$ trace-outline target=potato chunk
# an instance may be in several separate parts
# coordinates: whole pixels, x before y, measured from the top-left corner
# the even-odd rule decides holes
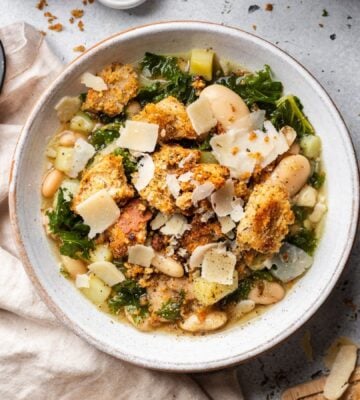
[[[93,112],[103,112],[111,117],[121,113],[129,100],[136,96],[139,86],[137,73],[131,65],[124,65],[117,63],[113,63],[113,64],[106,66],[98,75],[104,80],[108,87],[108,90],[98,91],[89,88],[86,99],[81,109]]]
[[[294,223],[294,216],[286,189],[282,185],[278,185],[268,182],[256,186],[250,197],[245,209],[245,214],[238,226],[237,235],[237,240],[240,250],[248,250],[252,249],[264,254],[274,253],[279,251],[283,240],[288,232],[290,224]]]
[[[151,103],[146,105],[140,113],[134,116],[133,120],[157,124],[159,125],[160,129],[159,142],[166,142],[174,140],[187,139],[196,139],[197,135],[193,128],[189,118],[187,114],[185,106],[174,97],[170,96],[155,104]]]
[[[80,203],[85,200],[93,194],[103,189],[106,189],[116,202],[123,202],[133,197],[134,195],[134,189],[127,182],[122,162],[122,157],[119,155],[110,154],[96,157],[93,164],[83,172],[79,190],[76,196],[74,197],[72,205],[74,209]]]

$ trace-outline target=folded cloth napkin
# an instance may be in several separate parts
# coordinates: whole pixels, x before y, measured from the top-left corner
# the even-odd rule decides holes
[[[192,376],[171,374],[149,370],[131,365],[99,351],[60,324],[35,292],[18,258],[11,231],[7,203],[8,178],[12,156],[21,127],[35,100],[61,70],[62,65],[47,45],[43,35],[31,26],[24,23],[19,23],[0,29],[0,38],[4,45],[7,56],[7,75],[0,99],[0,288],[0,400],[34,399],[39,400],[76,400],[80,399],[95,400],[141,399],[152,400],[170,399],[185,400],[197,399],[232,400],[242,398],[234,370]]]

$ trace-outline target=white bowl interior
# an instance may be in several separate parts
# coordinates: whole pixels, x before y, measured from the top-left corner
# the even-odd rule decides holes
[[[51,308],[62,321],[99,348],[115,356],[140,365],[167,370],[180,371],[193,371],[218,368],[248,359],[271,347],[285,338],[309,318],[326,298],[341,273],[353,240],[357,218],[358,196],[358,181],[356,163],[352,147],[345,127],[335,107],[321,88],[309,74],[293,60],[275,47],[249,34],[233,29],[211,24],[177,22],[152,25],[126,32],[101,43],[72,63],[45,94],[35,108],[25,128],[17,149],[11,190],[15,200],[12,206],[13,221],[17,224],[23,248],[27,255],[30,274]],[[145,51],[168,53],[187,51],[193,47],[212,47],[219,56],[236,61],[251,69],[261,69],[265,63],[270,65],[276,77],[283,82],[286,93],[294,93],[301,99],[306,113],[322,139],[324,163],[327,175],[328,210],[324,233],[315,257],[314,265],[298,283],[285,299],[249,323],[239,326],[233,326],[222,332],[200,337],[174,336],[163,333],[142,333],[127,325],[114,323],[110,317],[100,312],[83,297],[78,292],[70,283],[59,274],[58,262],[42,228],[40,211],[41,199],[39,190],[44,169],[44,153],[48,139],[59,126],[53,106],[63,95],[76,95],[84,89],[79,82],[80,75],[86,71],[96,71],[106,64],[118,60],[122,62],[133,62],[141,58]]]

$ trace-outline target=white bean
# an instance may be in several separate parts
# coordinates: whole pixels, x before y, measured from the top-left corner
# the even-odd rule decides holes
[[[128,118],[130,118],[137,114],[141,111],[141,105],[136,101],[132,101],[127,105],[126,110],[126,114]]]
[[[179,278],[183,276],[184,275],[184,271],[183,266],[172,258],[170,257],[166,257],[158,253],[157,253],[153,259],[152,260],[152,265],[156,267],[159,271],[167,275],[172,277]]]
[[[299,143],[296,142],[292,144],[287,153],[290,155],[296,155],[300,153],[300,148],[301,150]]]
[[[249,293],[248,299],[253,301],[257,304],[267,305],[275,303],[283,299],[285,295],[285,291],[283,287],[279,283],[273,282],[264,281],[260,281],[257,285],[252,288]]]
[[[311,169],[310,164],[306,157],[299,155],[292,155],[282,159],[273,172],[270,179],[276,182],[282,183],[285,186],[289,193],[290,197],[294,196],[306,183],[310,175]]]
[[[88,271],[86,266],[84,262],[80,260],[71,258],[67,256],[61,256],[62,263],[67,272],[69,273],[72,278],[77,278],[75,277],[79,274],[84,274]]]
[[[280,132],[284,135],[289,146],[292,146],[295,140],[297,135],[295,130],[292,127],[288,126],[283,126],[285,127],[281,128]]]
[[[220,122],[223,128],[227,129],[231,126],[233,126],[236,121],[250,114],[248,107],[239,95],[230,89],[222,85],[214,84],[207,87],[201,92],[200,97],[206,98],[209,102],[215,118]]]
[[[59,141],[59,143],[61,146],[70,147],[74,146],[76,139],[76,138],[73,132],[71,131],[64,131],[61,135]]]
[[[217,311],[213,311],[206,315],[206,316],[202,321],[196,314],[192,314],[179,324],[180,328],[186,331],[191,332],[200,332],[211,331],[216,330],[222,327],[227,321],[227,316],[225,312]]]
[[[56,169],[52,169],[52,170],[48,172],[43,181],[42,188],[42,193],[44,197],[49,198],[53,196],[56,192],[60,186],[64,177],[64,174],[60,171]]]

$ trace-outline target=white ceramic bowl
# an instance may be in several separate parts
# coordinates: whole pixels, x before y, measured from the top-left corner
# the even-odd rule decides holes
[[[125,31],[101,42],[72,62],[46,91],[34,108],[24,128],[16,150],[10,190],[10,209],[19,247],[27,272],[47,305],[64,324],[98,348],[116,357],[142,366],[169,371],[199,371],[216,369],[248,360],[284,340],[311,317],[328,296],[342,272],[352,246],[357,224],[359,195],[357,166],[353,148],[345,125],[335,106],[322,88],[310,74],[293,59],[273,45],[250,34],[236,29],[208,23],[179,21],[153,24]],[[298,95],[305,107],[305,111],[322,139],[324,163],[327,174],[328,211],[324,232],[311,269],[295,286],[285,299],[254,320],[241,326],[232,326],[220,332],[201,337],[175,336],[163,333],[143,333],[126,324],[113,323],[110,317],[100,312],[91,304],[66,280],[59,273],[57,260],[42,228],[40,209],[41,203],[40,186],[44,168],[44,153],[48,139],[59,126],[53,106],[63,95],[76,95],[83,90],[80,84],[80,75],[86,71],[96,71],[115,60],[133,62],[140,59],[146,51],[165,53],[187,51],[193,47],[213,47],[219,56],[236,61],[254,70],[262,68],[265,63],[271,66],[277,78],[284,83],[285,91]]]

